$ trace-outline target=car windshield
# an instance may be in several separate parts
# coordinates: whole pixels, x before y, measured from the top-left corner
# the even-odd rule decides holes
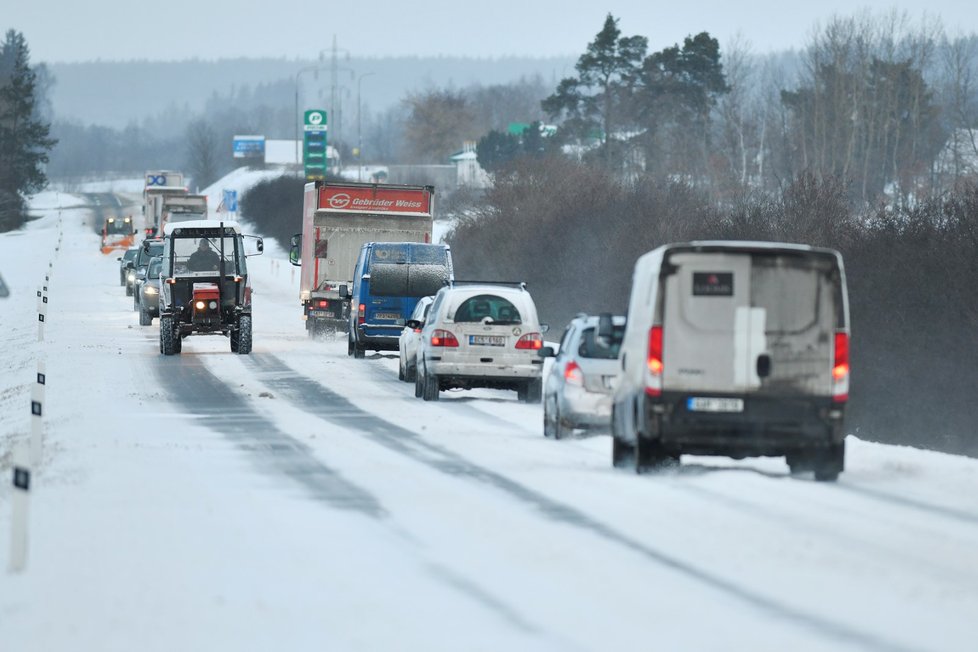
[[[132,225],[130,220],[126,219],[110,219],[106,221],[105,228],[107,234],[128,234],[132,232]]]
[[[139,249],[129,249],[124,253],[123,258],[123,262],[126,262],[134,260],[139,252]]]
[[[149,265],[146,278],[149,279],[156,279],[161,275],[162,259],[159,257],[157,257],[152,259]]]
[[[174,273],[184,275],[212,275],[219,271],[221,262],[222,239],[216,235],[212,237],[175,237],[172,242]],[[232,274],[236,272],[235,263],[235,236],[225,236],[223,240],[225,274]]]
[[[618,357],[625,329],[624,325],[614,325],[611,338],[607,342],[603,342],[600,338],[596,337],[596,329],[592,327],[587,328],[582,332],[580,345],[578,351],[579,356],[583,358],[604,359],[615,359]]]
[[[474,296],[462,302],[456,310],[454,317],[454,322],[481,322],[487,319],[497,324],[518,324],[522,323],[521,315],[513,303],[506,299],[496,295],[483,294]]]
[[[147,247],[141,248],[138,253],[137,262],[137,267],[145,267],[153,257],[161,255],[163,252],[163,241],[153,241],[148,244]]]

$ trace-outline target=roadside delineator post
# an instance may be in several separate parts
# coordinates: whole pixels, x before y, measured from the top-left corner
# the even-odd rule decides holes
[[[43,455],[43,409],[46,381],[45,362],[38,360],[36,382],[33,386],[31,396],[31,462],[33,467],[40,467]]]
[[[31,482],[31,473],[26,446],[21,442],[14,449],[12,507],[11,540],[9,567],[10,572],[15,573],[23,571],[27,565],[28,543],[29,496]]]

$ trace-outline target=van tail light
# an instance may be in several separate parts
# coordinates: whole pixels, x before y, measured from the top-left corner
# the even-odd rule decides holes
[[[365,324],[365,304],[359,304],[358,311],[358,316],[357,318],[358,324]]]
[[[649,396],[657,397],[662,395],[662,376],[664,367],[663,360],[663,329],[661,325],[656,325],[649,330],[646,377],[646,386],[645,393]]]
[[[568,385],[583,386],[583,382],[584,380],[582,370],[576,362],[570,361],[565,368],[564,373],[564,380]]]
[[[321,308],[326,308],[330,305],[328,300],[319,300],[318,303],[318,307]]]
[[[849,375],[850,367],[849,344],[849,335],[844,332],[836,332],[834,342],[834,362],[832,371],[833,389],[833,402],[838,403],[844,403],[848,400],[849,388]]]
[[[458,347],[459,343],[454,334],[449,331],[440,329],[437,329],[433,331],[431,338],[431,345],[434,347]]]
[[[518,339],[515,345],[515,349],[530,350],[541,350],[543,343],[543,339],[541,333],[527,333]]]

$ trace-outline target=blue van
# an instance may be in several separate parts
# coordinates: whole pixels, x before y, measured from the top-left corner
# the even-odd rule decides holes
[[[406,242],[371,242],[363,245],[354,271],[352,291],[350,295],[350,322],[348,332],[348,354],[357,358],[363,358],[366,350],[398,350],[399,335],[420,298],[434,294],[447,283],[454,280],[451,251],[449,245]]]

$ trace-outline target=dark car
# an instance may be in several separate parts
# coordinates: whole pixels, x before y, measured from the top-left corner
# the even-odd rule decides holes
[[[138,290],[138,283],[145,277],[145,273],[151,259],[163,253],[163,239],[146,239],[140,247],[136,257],[132,263],[133,277],[131,281],[127,281],[127,296],[134,296],[133,311],[138,310],[138,298],[136,294]]]
[[[140,282],[138,291],[135,295],[138,307],[140,325],[147,326],[151,324],[154,317],[159,317],[159,293],[160,295],[162,257],[156,257],[151,260],[144,277]]]
[[[122,256],[117,259],[120,264],[119,270],[120,276],[120,286],[127,286],[127,276],[130,272],[128,264],[135,261],[135,259],[139,251],[139,247],[133,247],[126,250]],[[135,275],[134,270],[130,282],[134,279]]]

